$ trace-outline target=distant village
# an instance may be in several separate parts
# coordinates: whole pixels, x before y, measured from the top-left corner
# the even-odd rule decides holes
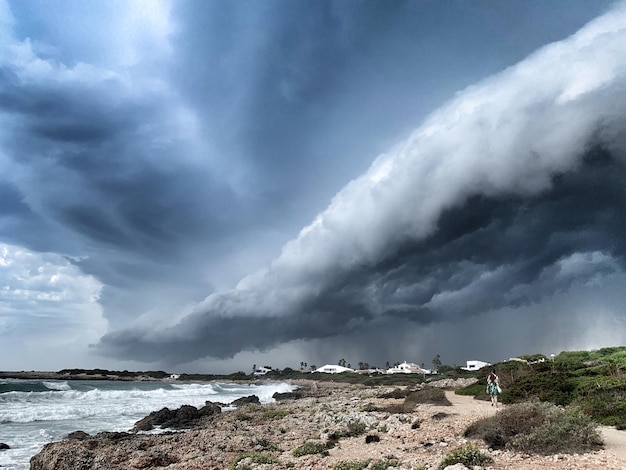
[[[420,364],[405,361],[401,363],[396,363],[392,365],[388,363],[386,368],[371,367],[366,363],[359,363],[357,369],[353,368],[343,358],[336,364],[327,364],[321,367],[301,362],[299,371],[302,373],[320,373],[329,374],[352,373],[367,375],[417,374],[425,376],[443,373],[456,369],[460,369],[466,371],[475,371],[492,365],[492,363],[479,360],[467,360],[465,366],[456,366],[442,365],[440,359],[439,354],[432,359],[433,369],[428,369],[424,367],[424,363]],[[534,364],[550,360],[554,360],[554,353],[548,358],[542,354],[537,354],[532,356],[512,357],[502,362],[515,361],[523,362],[527,364]],[[281,370],[268,365],[258,367],[254,364],[251,375],[254,377],[262,377],[271,373],[281,372]],[[180,374],[170,374],[168,380],[178,380],[183,376]],[[247,375],[240,371],[238,374]],[[293,370],[289,368],[284,370]]]
[[[328,364],[318,368],[311,366],[311,373],[319,373],[334,374],[348,372],[370,375],[375,374],[414,374],[429,375],[438,373],[438,368],[441,364],[437,355],[433,360],[433,369],[426,369],[423,364],[421,365],[411,362],[404,361],[386,369],[361,367],[357,369],[352,368],[342,360],[337,364]],[[477,360],[468,360],[465,367],[461,367],[461,369],[470,371],[477,370],[492,364]],[[271,366],[254,367],[253,375],[257,377],[263,376],[273,371]],[[301,362],[301,371],[306,370],[307,364]]]

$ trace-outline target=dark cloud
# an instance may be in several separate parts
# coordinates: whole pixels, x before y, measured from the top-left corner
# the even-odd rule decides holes
[[[609,3],[579,1],[546,5],[492,2],[471,5],[435,2],[309,2],[156,2],[148,14],[128,3],[92,2],[10,2],[11,16],[0,2],[0,90],[0,237],[32,251],[55,253],[72,265],[67,272],[93,275],[103,286],[98,298],[110,331],[93,350],[111,357],[178,364],[290,347],[324,349],[321,343],[358,350],[379,332],[392,333],[396,322],[408,330],[484,316],[487,310],[527,306],[576,284],[623,270],[623,227],[618,223],[624,195],[618,183],[624,168],[622,31],[620,7],[573,37],[513,65],[538,47],[572,33]],[[382,357],[401,346],[382,344],[376,349]],[[441,107],[417,127],[434,107]]]
[[[565,292],[575,283],[586,283],[596,276],[604,276],[624,270],[626,227],[621,215],[626,209],[626,189],[623,184],[626,159],[613,157],[604,149],[593,149],[586,154],[582,164],[577,170],[554,176],[551,189],[530,197],[509,196],[501,199],[473,195],[460,207],[446,211],[440,216],[436,232],[425,240],[409,242],[400,247],[395,255],[377,263],[349,271],[327,288],[292,309],[284,316],[257,316],[255,311],[232,312],[230,317],[198,313],[188,317],[176,326],[174,339],[167,332],[139,337],[131,332],[107,335],[103,340],[105,347],[117,353],[152,361],[155,356],[172,363],[188,362],[199,356],[231,357],[242,350],[264,350],[288,341],[351,335],[389,328],[399,319],[420,324],[458,320],[502,308],[534,304],[558,292]],[[575,263],[570,272],[566,265],[569,261]],[[444,297],[447,293],[454,295],[448,302]]]
[[[246,350],[266,350],[289,341],[317,339],[391,329],[387,325],[399,321],[421,325],[462,320],[504,308],[528,306],[581,284],[624,271],[624,224],[621,219],[626,199],[622,183],[626,155],[621,138],[626,124],[617,110],[625,106],[619,73],[581,78],[570,74],[570,66],[585,61],[590,68],[624,71],[613,47],[625,33],[613,28],[614,15],[621,18],[624,12],[618,11],[596,21],[562,43],[550,46],[513,68],[470,89],[432,115],[405,144],[380,157],[365,175],[346,186],[317,219],[288,244],[268,269],[243,279],[233,291],[211,295],[178,320],[152,328],[107,333],[98,348],[102,353],[116,355],[141,354],[144,359],[183,363],[202,357],[229,357]],[[538,89],[532,77],[556,61],[561,67]],[[591,52],[597,48],[614,51],[599,57]]]

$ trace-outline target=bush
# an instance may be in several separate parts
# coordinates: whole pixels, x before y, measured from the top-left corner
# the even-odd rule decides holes
[[[254,419],[254,418],[252,415],[248,413],[238,412],[239,413],[235,414],[235,418],[240,421],[250,421]]]
[[[371,403],[366,403],[360,410],[360,411],[365,412],[372,412],[379,411],[379,408],[375,405]]]
[[[391,467],[396,467],[400,466],[400,464],[399,460],[395,459],[391,459],[389,460],[383,460],[377,461],[372,463],[370,467],[371,470],[385,470]]]
[[[290,414],[290,412],[286,410],[274,409],[269,409],[262,412],[260,417],[264,420],[280,419]]]
[[[562,409],[554,407],[550,409],[543,425],[526,434],[515,435],[509,443],[509,447],[513,449],[531,453],[545,454],[566,453],[576,453],[597,450],[603,446],[602,440],[590,418],[575,408]]]
[[[438,468],[439,470],[443,470],[448,466],[454,465],[460,463],[468,467],[481,466],[485,463],[490,463],[494,461],[490,456],[485,454],[479,449],[471,445],[467,445],[467,446],[454,450],[443,459]]]
[[[519,378],[506,387],[507,397],[510,401],[516,402],[532,400],[536,400],[544,402],[549,402],[558,405],[569,405],[576,396],[576,384],[569,373],[545,371],[527,375]]]
[[[358,420],[352,420],[347,423],[347,429],[345,435],[347,437],[355,437],[365,433],[366,429],[366,424]]]
[[[333,470],[363,470],[367,468],[371,460],[366,460],[364,461],[346,461],[340,462],[334,466],[333,465]]]
[[[579,395],[572,403],[580,408],[583,412],[602,424],[616,426],[621,429],[626,429],[626,377],[580,377],[578,386]]]
[[[479,420],[469,426],[465,432],[464,437],[481,438],[491,447],[496,449],[505,448],[540,454],[567,453],[590,450],[594,450],[602,446],[602,442],[591,419],[575,408],[560,408],[548,403],[535,402],[511,405],[494,416]]]
[[[327,454],[327,447],[324,443],[318,442],[309,441],[296,448],[291,452],[294,457],[300,457],[305,455],[320,454]]]
[[[485,397],[484,399],[488,399],[488,395],[485,393],[486,389],[486,384],[480,382],[455,390],[455,394],[465,396],[473,396],[478,399]]]
[[[421,390],[414,391],[408,394],[405,399],[405,404],[430,404],[444,406],[451,406],[452,404],[447,398],[444,391],[440,388],[428,387]]]
[[[280,449],[277,445],[268,439],[264,437],[260,438],[258,438],[253,441],[252,444],[255,447],[259,446],[262,450],[267,451],[279,451]]]
[[[278,462],[277,458],[269,454],[263,453],[248,453],[241,456],[234,460],[232,464],[231,469],[236,470],[242,470],[251,468],[251,466],[246,463],[241,462],[244,460],[248,460],[250,463],[257,464],[273,464]]]

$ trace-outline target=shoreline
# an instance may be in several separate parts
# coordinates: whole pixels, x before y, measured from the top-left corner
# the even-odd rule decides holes
[[[32,470],[74,470],[80,462],[88,462],[92,470],[150,469],[164,467],[173,470],[197,470],[234,468],[330,470],[342,462],[392,462],[397,469],[434,468],[452,451],[472,443],[495,460],[487,467],[494,470],[528,470],[538,468],[553,470],[600,468],[615,470],[626,468],[626,461],[606,449],[582,454],[535,455],[490,449],[481,441],[465,438],[464,431],[471,422],[497,412],[489,403],[454,394],[453,390],[445,391],[451,405],[420,404],[410,410],[403,409],[404,399],[391,393],[402,387],[377,386],[372,387],[334,382],[318,382],[304,379],[292,382],[305,392],[296,397],[262,405],[245,403],[234,410],[215,414],[199,427],[180,432],[165,432],[161,434],[104,433],[80,439],[69,439],[49,444],[31,460]],[[309,442],[327,446],[323,452],[300,455],[293,454]],[[355,423],[362,423],[362,433],[345,432]],[[264,465],[254,459],[265,459]]]

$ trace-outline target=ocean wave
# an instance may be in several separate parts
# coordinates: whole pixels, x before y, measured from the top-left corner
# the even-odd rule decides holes
[[[47,381],[42,384],[50,390],[57,391],[65,391],[70,390],[72,389],[70,385],[67,381],[62,381],[58,382],[54,381]]]
[[[8,393],[13,392],[41,392],[49,390],[42,382],[31,382],[19,383],[10,382],[6,383],[0,383],[0,394]]]

